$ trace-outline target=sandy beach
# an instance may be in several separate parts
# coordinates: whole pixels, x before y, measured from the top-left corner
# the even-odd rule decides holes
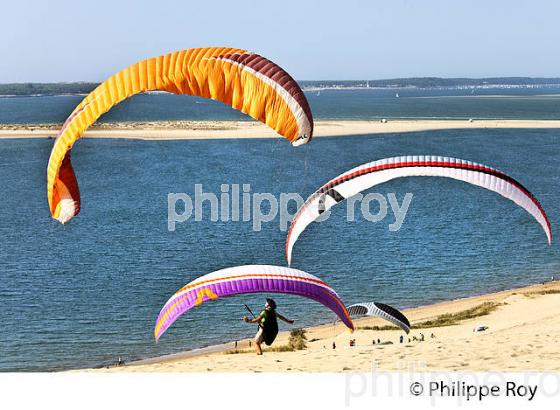
[[[95,125],[85,133],[85,137],[94,138],[121,138],[149,140],[154,139],[168,140],[181,139],[257,138],[277,138],[278,136],[272,129],[260,123],[248,121],[167,121],[160,122],[108,123]],[[357,120],[353,121],[347,120],[320,120],[315,122],[314,137],[328,137],[348,135],[362,135],[384,133],[397,133],[435,130],[456,129],[543,128],[541,129],[560,128],[560,120],[443,120],[390,120],[386,122]],[[42,138],[55,137],[61,125],[0,125],[0,138]]]
[[[399,338],[402,332],[396,329],[380,330],[374,326],[386,327],[387,323],[377,318],[365,318],[354,321],[357,329],[352,335],[341,324],[320,326],[306,329],[308,342],[305,350],[281,352],[265,350],[264,356],[257,356],[249,349],[247,340],[238,342],[237,351],[232,342],[198,351],[151,359],[122,366],[88,371],[115,372],[316,372],[371,371],[374,365],[377,370],[417,371],[560,371],[560,281],[536,285],[415,308],[404,311],[412,324],[411,333],[399,344]],[[289,332],[282,332],[275,343],[275,347],[286,345]],[[474,327],[486,326],[486,331],[474,332]],[[348,346],[351,338],[357,340],[354,347]],[[334,341],[336,349],[331,348]]]

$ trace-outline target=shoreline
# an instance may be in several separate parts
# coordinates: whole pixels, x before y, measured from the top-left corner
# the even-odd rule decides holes
[[[502,370],[512,371],[549,370],[560,371],[560,316],[560,281],[551,281],[517,288],[462,298],[403,310],[413,325],[409,336],[396,329],[386,330],[376,330],[371,327],[388,325],[379,318],[362,318],[355,320],[356,330],[352,335],[341,325],[324,324],[307,328],[308,348],[300,351],[280,352],[265,351],[264,356],[256,356],[248,346],[249,339],[239,340],[236,348],[233,341],[192,350],[135,361],[121,366],[75,370],[71,372],[196,372],[207,371],[230,372],[283,372],[287,371],[316,372],[371,371],[373,363],[380,370],[406,370],[413,366],[421,371],[453,371],[462,370],[479,371]],[[429,327],[425,326],[426,321],[437,319],[446,314],[460,314],[466,310],[476,308],[482,304],[494,304],[493,310],[488,314],[462,320],[455,324]],[[281,331],[274,345],[276,347],[286,345],[290,331]],[[479,333],[473,332],[473,327],[486,324],[489,330]],[[425,341],[407,341],[409,337],[418,337],[422,333],[426,336]],[[543,332],[550,339],[546,344],[539,340]],[[351,338],[357,340],[355,347],[349,347],[348,342]],[[405,336],[405,342],[401,345],[398,339],[401,334]],[[532,334],[537,341],[522,338]],[[383,343],[374,345],[370,341],[380,339]],[[422,328],[416,329],[414,324],[421,324]],[[330,348],[334,341],[338,349]],[[524,360],[513,360],[522,356]]]
[[[92,126],[84,135],[85,138],[108,138],[154,140],[245,138],[279,138],[278,134],[265,125],[254,121],[163,121],[157,122],[103,123]],[[314,137],[327,137],[427,131],[458,129],[510,129],[519,128],[548,129],[560,129],[560,120],[522,120],[500,119],[389,119],[385,122],[378,120],[321,120],[315,121]],[[55,138],[60,128],[61,124],[31,124],[27,125],[19,124],[0,124],[0,139],[47,138]]]

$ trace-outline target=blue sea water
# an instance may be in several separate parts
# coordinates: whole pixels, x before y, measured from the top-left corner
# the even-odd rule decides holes
[[[45,172],[52,140],[0,140],[0,179],[3,191],[0,209],[0,371],[55,370],[94,366],[114,362],[119,356],[128,361],[165,354],[251,336],[256,330],[239,319],[246,314],[241,303],[247,303],[256,310],[263,304],[263,296],[240,296],[205,304],[181,318],[156,344],[151,333],[162,304],[179,288],[194,278],[217,269],[244,264],[285,264],[284,245],[286,233],[279,230],[277,220],[263,225],[262,232],[253,232],[251,222],[190,222],[178,225],[175,233],[167,230],[167,193],[174,192],[194,193],[194,184],[202,184],[205,191],[220,194],[220,184],[250,184],[252,192],[296,192],[305,197],[327,180],[352,167],[373,160],[397,155],[436,154],[474,160],[506,171],[534,193],[549,215],[555,239],[560,218],[559,130],[475,130],[469,129],[317,139],[298,149],[280,139],[151,141],[84,139],[74,146],[73,164],[80,182],[83,208],[80,215],[64,227],[50,218],[46,196]],[[542,229],[524,210],[494,193],[453,180],[426,178],[411,178],[392,181],[374,189],[383,194],[394,192],[400,201],[408,191],[415,195],[401,230],[390,232],[391,215],[381,222],[345,221],[345,206],[336,207],[328,221],[310,226],[295,245],[293,266],[319,276],[333,286],[347,304],[363,301],[380,301],[402,308],[510,288],[547,279],[560,272],[560,250],[556,241],[549,247]],[[305,326],[332,321],[332,313],[315,302],[291,296],[275,296],[280,311]],[[434,97],[442,106],[457,97]],[[418,107],[415,117],[428,115]],[[340,118],[353,115],[353,108]]]
[[[460,118],[491,119],[495,118],[518,119],[558,119],[560,111],[560,86],[533,88],[422,89],[414,88],[326,90],[306,92],[315,119],[368,119],[391,118],[440,118],[453,119]],[[220,102],[189,96],[180,96],[163,93],[152,93],[136,95],[120,104],[101,117],[100,121],[105,122],[180,120],[250,120],[247,116],[226,106]],[[62,123],[77,104],[82,100],[83,96],[71,95],[54,96],[8,97],[0,98],[0,124],[23,124]]]

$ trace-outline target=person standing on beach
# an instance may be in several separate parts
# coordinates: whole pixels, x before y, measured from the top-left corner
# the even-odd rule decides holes
[[[268,345],[272,344],[278,333],[278,325],[277,318],[289,324],[293,324],[294,320],[287,319],[276,311],[277,306],[274,300],[267,298],[266,301],[265,308],[258,316],[253,319],[249,319],[246,315],[243,319],[246,323],[259,323],[259,329],[254,339],[255,345],[255,350],[258,355],[262,355],[262,350],[261,345],[263,341]]]

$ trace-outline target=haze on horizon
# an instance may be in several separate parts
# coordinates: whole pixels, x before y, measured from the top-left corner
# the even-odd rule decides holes
[[[560,27],[556,21],[560,11],[560,3],[550,0],[525,1],[511,0],[452,2],[441,0],[378,0],[369,2],[301,1],[286,0],[281,4],[264,4],[258,1],[238,2],[219,1],[194,4],[177,0],[141,1],[118,1],[99,0],[90,2],[22,0],[3,4],[3,23],[0,27],[1,43],[0,83],[101,81],[117,71],[138,60],[185,48],[218,45],[242,47],[260,54],[278,63],[299,80],[350,80],[418,77],[560,77]]]

